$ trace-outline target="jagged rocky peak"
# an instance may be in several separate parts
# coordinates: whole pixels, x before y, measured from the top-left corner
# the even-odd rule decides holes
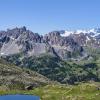
[[[17,27],[13,29],[7,29],[6,34],[7,36],[11,36],[16,39],[17,37],[18,39],[18,36],[24,32],[26,32],[26,27],[24,26],[21,28],[17,28]]]
[[[44,35],[44,41],[49,42],[47,43],[54,45],[52,44],[57,44],[59,42],[60,38],[61,38],[60,33],[59,31],[54,31],[52,32],[47,33],[49,34]]]
[[[63,34],[64,31],[53,31],[49,33],[44,36],[46,41],[52,46],[56,54],[62,58],[67,59],[68,57],[68,53],[72,54],[72,52],[77,52],[78,55],[81,56],[83,52],[83,48],[76,42],[74,40],[71,36],[64,37],[60,35]]]
[[[62,35],[64,31],[53,31],[49,33],[44,36],[44,39],[49,43],[52,45],[56,45],[65,46],[72,45],[75,44],[73,45],[77,44],[74,40],[72,36],[71,35],[64,37],[60,35]]]
[[[36,42],[41,42],[42,40],[40,39],[44,38],[37,33],[33,33],[33,32],[29,30],[28,31],[24,25],[23,27],[19,28],[15,27],[17,28],[11,29],[7,29],[7,31],[2,31],[0,32],[0,36],[1,38],[6,36],[7,37],[8,37],[13,40],[16,39],[18,39],[22,41],[25,40],[25,41],[28,40]]]
[[[41,36],[37,33],[33,33],[33,32],[29,30],[28,31],[24,25],[23,27],[19,28],[17,28],[17,27],[13,29],[9,29],[6,31],[1,31],[0,34],[1,38],[0,36],[0,54],[3,55],[9,55],[18,53],[22,52],[29,53],[27,52],[31,50],[36,51],[38,50],[33,50],[35,48],[35,49],[39,46],[35,46],[34,45],[36,44],[34,43],[41,43],[43,41]],[[31,53],[33,54],[35,52]],[[33,46],[34,46],[34,47],[33,49]]]
[[[96,47],[100,46],[100,28],[93,28],[95,29],[86,30],[82,30],[68,31],[69,30],[61,31],[56,31],[61,35],[56,36],[58,37],[62,38],[64,40],[65,39],[66,40],[70,37],[72,37],[70,38],[74,40],[74,42],[75,42],[82,46],[86,46],[89,45],[95,47]],[[54,37],[55,35],[51,32],[53,35],[52,37]],[[67,36],[68,38],[66,38]]]
[[[62,58],[67,58],[68,53],[70,53],[72,55],[73,53],[77,53],[78,55],[79,56],[84,54],[84,46],[99,47],[100,47],[100,38],[99,31],[100,33],[100,28],[96,29],[92,29],[87,31],[87,30],[68,31],[63,30],[59,31],[54,31],[47,33],[49,34],[42,35],[44,36],[37,34],[39,33],[34,33],[26,28],[24,25],[23,27],[19,28],[9,29],[6,31],[0,31],[0,55],[9,55],[24,52],[30,56],[43,54],[46,53],[53,53],[51,54],[56,55]]]

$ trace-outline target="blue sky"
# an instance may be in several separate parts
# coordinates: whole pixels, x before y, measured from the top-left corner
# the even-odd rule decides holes
[[[69,30],[82,29],[86,29],[91,28],[100,27],[100,0],[0,0],[0,30],[4,30],[4,29],[17,27],[26,26],[26,27],[34,32],[37,32],[41,34],[46,33],[50,32],[48,31],[59,30],[64,30],[68,29]]]

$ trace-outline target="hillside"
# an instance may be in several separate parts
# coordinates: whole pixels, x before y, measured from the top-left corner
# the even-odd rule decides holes
[[[86,82],[91,80],[100,82],[100,64],[96,62],[98,61],[92,60],[91,59],[89,60],[85,59],[81,61],[70,61],[62,60],[57,57],[49,55],[42,55],[37,57],[35,56],[22,59],[20,58],[23,56],[16,54],[18,55],[8,56],[5,58],[8,62],[12,62],[17,65],[21,67],[24,67],[30,69],[39,73],[45,76],[54,81],[57,81],[61,83],[71,84],[75,84],[79,82],[83,82],[82,81]]]
[[[50,83],[50,80],[43,76],[33,71],[27,70],[29,69],[21,68],[20,68],[12,64],[10,64],[7,62],[1,59],[0,60],[0,87],[4,89],[27,89],[29,87],[33,88],[36,87],[45,85]]]

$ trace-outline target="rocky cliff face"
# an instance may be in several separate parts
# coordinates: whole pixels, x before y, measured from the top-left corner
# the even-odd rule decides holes
[[[3,55],[9,55],[18,53],[22,53],[21,52],[29,55],[30,56],[35,55],[39,55],[39,54],[47,52],[50,46],[46,44],[43,40],[43,37],[36,33],[34,33],[28,30],[26,30],[26,27],[21,27],[23,28],[16,28],[14,29],[1,32],[0,33],[0,37],[1,35],[0,40],[0,54]]]
[[[78,58],[82,57],[87,56],[86,52],[84,51],[84,47],[89,46],[99,48],[100,46],[100,41],[99,37],[100,37],[99,33],[99,29],[95,29],[95,31],[86,31],[84,32],[80,31],[74,32],[58,31],[54,31],[47,34],[43,36],[38,34],[39,33],[34,33],[31,31],[26,29],[26,27],[24,27],[20,28],[9,29],[6,31],[1,31],[0,34],[0,55],[2,56],[6,55],[11,55],[19,53],[23,53],[28,56],[36,56],[47,53],[47,54],[51,54],[59,57],[63,59],[74,58]]]
[[[66,59],[72,56],[74,52],[75,54],[76,52],[75,57],[78,56],[76,57],[84,55],[83,54],[83,50],[82,46],[79,45],[73,38],[69,36],[65,37],[62,37],[60,31],[54,31],[52,32],[51,32],[47,34],[44,36],[44,40],[48,43],[53,47],[55,51],[58,55],[59,56],[64,59]]]

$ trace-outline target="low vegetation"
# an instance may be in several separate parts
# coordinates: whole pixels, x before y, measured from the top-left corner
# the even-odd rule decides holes
[[[91,82],[89,83],[82,83],[78,85],[60,85],[62,84],[56,85],[48,85],[41,87],[39,87],[29,91],[27,90],[5,90],[0,88],[0,93],[1,95],[8,94],[26,94],[40,96],[41,100],[100,100],[100,91],[99,89],[100,83]]]

